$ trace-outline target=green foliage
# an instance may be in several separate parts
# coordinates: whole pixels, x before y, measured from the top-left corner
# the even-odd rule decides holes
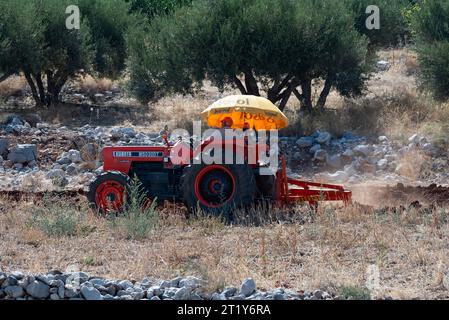
[[[131,4],[130,7],[131,12],[137,12],[141,13],[145,15],[150,19],[154,18],[155,16],[171,14],[175,9],[182,6],[191,4],[192,0],[125,0]]]
[[[295,94],[306,108],[312,108],[312,80],[327,81],[317,105],[323,107],[329,90],[333,87],[346,97],[360,94],[369,73],[367,51],[368,40],[353,28],[354,15],[340,2],[329,0],[280,1],[268,0],[218,0],[208,1],[200,0],[177,10],[171,15],[156,18],[146,30],[134,30],[128,37],[130,50],[129,65],[131,77],[130,84],[132,91],[141,101],[146,102],[174,92],[186,94],[197,92],[206,78],[221,90],[229,86],[236,87],[244,94],[259,95],[265,93],[270,100],[278,103],[282,109],[291,95]],[[302,90],[301,94],[297,89],[298,85]]]
[[[125,61],[127,56],[127,52],[125,37],[125,32],[128,27],[132,28],[139,19],[138,15],[128,15],[129,5],[122,0],[82,0],[80,3],[80,10],[85,16],[91,31],[91,45],[94,49],[93,69],[102,77],[117,78],[125,68]]]
[[[447,99],[449,95],[449,2],[444,0],[424,0],[418,3],[410,13],[410,24],[416,39],[416,46],[418,54],[418,60],[420,67],[419,82],[421,87],[432,91],[437,99]]]
[[[127,16],[128,6],[123,0],[44,0],[3,0],[0,5],[0,71],[17,73],[23,72],[29,84],[38,105],[52,104],[58,102],[60,92],[63,86],[69,79],[77,76],[82,72],[97,72],[101,75],[116,77],[125,67],[126,50],[124,34],[133,16]],[[65,12],[68,5],[79,5],[81,13],[81,22],[79,30],[75,29],[70,30],[66,28],[66,20],[69,16]]]
[[[128,239],[142,239],[146,237],[150,231],[157,227],[159,222],[159,217],[156,208],[156,199],[149,203],[148,199],[141,183],[136,176],[132,180],[128,188],[127,200],[125,206],[112,221],[112,228],[116,230]]]
[[[86,234],[86,231],[89,227],[85,221],[86,219],[85,211],[77,209],[73,202],[62,201],[60,198],[51,198],[46,196],[41,203],[36,205],[31,212],[32,216],[27,222],[27,227],[36,228],[40,230],[48,236],[62,237],[63,236],[73,236]]]
[[[355,17],[355,27],[360,33],[366,35],[370,40],[370,44],[375,47],[384,47],[404,43],[407,37],[409,38],[409,32],[404,14],[413,4],[414,0],[378,0],[373,2],[372,0],[345,0],[346,4],[350,10],[354,11]],[[370,16],[366,12],[366,10],[369,5],[375,5],[379,7],[380,11],[380,29],[376,30],[377,29],[368,30],[366,27],[366,19]]]
[[[363,287],[352,286],[349,286],[341,288],[339,296],[340,295],[343,299],[352,300],[370,300],[371,296],[370,292],[367,288]]]
[[[35,62],[42,59],[42,52],[36,49],[43,40],[43,26],[35,18],[35,8],[30,5],[26,5],[25,1],[16,1],[6,0],[0,2],[0,71],[7,73],[16,72],[22,65],[35,70],[39,66]]]
[[[82,260],[83,265],[90,266],[95,265],[95,258],[92,256],[85,256]]]

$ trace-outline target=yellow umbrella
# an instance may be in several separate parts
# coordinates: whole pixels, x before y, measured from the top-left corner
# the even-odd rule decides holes
[[[232,128],[237,129],[242,129],[246,126],[258,130],[267,130],[280,129],[288,126],[288,119],[272,102],[265,98],[251,95],[231,95],[215,102],[202,112],[201,115],[204,121],[207,121],[208,125],[212,127],[222,127],[222,121],[226,118],[231,118],[233,122]]]

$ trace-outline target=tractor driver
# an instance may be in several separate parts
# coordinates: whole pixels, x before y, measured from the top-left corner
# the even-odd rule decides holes
[[[231,117],[225,117],[221,122],[221,128],[224,129],[231,129],[233,124],[233,121]]]

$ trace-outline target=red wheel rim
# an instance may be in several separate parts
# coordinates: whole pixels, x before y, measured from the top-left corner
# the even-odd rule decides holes
[[[123,205],[124,201],[125,192],[125,188],[122,183],[114,180],[107,180],[100,184],[96,190],[96,203],[99,209],[100,209],[104,212],[116,211],[121,209]]]
[[[236,181],[232,172],[227,168],[221,165],[211,165],[202,169],[195,178],[194,189],[195,194],[200,203],[208,207],[215,208],[221,207],[233,198],[236,190]]]

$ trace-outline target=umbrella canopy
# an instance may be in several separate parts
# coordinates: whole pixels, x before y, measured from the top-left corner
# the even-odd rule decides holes
[[[265,98],[251,95],[232,95],[216,101],[201,113],[203,120],[207,122],[209,126],[221,128],[223,119],[232,119],[232,128],[236,129],[251,128],[257,130],[266,130],[281,129],[288,126],[288,118],[272,102]]]

